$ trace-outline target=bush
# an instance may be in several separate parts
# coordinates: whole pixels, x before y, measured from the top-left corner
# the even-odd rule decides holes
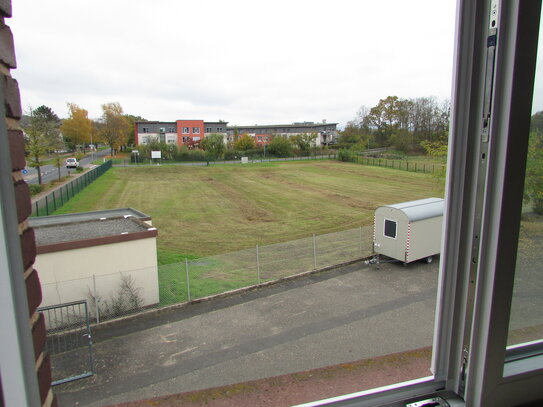
[[[293,156],[293,147],[291,142],[285,137],[279,136],[275,136],[268,146],[269,153],[277,157],[289,157]]]
[[[43,185],[35,184],[29,184],[29,187],[31,195],[32,196],[36,195],[42,192],[43,190]]]
[[[351,162],[353,157],[353,156],[352,152],[346,149],[340,149],[338,152],[337,156],[338,160],[347,162]]]

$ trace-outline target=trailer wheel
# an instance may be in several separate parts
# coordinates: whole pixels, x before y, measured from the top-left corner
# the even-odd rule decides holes
[[[433,256],[428,256],[426,259],[426,263],[429,264],[433,262]]]

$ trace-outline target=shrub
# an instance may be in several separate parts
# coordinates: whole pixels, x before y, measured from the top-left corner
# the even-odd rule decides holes
[[[338,152],[337,157],[339,161],[343,161],[348,162],[352,161],[353,153],[346,149],[340,149]]]
[[[32,196],[36,195],[42,192],[43,190],[43,185],[35,184],[29,184],[29,187],[31,195]]]
[[[291,142],[285,137],[279,136],[275,136],[268,146],[269,153],[277,157],[289,157],[293,156],[293,147]]]

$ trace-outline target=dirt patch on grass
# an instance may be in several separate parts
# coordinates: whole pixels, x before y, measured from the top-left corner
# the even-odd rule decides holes
[[[204,181],[209,184],[223,196],[228,201],[229,205],[232,205],[238,208],[240,213],[241,217],[250,223],[267,222],[271,222],[275,220],[271,213],[249,201],[241,192],[233,188],[222,182],[216,180],[212,178],[206,177]]]

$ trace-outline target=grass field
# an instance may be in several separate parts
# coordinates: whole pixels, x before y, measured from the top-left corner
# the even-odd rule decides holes
[[[443,195],[443,186],[431,175],[324,160],[318,161],[265,163],[241,165],[217,165],[206,167],[173,166],[128,168],[113,168],[62,207],[57,213],[67,213],[126,207],[132,207],[150,215],[159,232],[158,243],[160,263],[165,264],[179,259],[178,255],[205,256],[301,238],[309,236],[343,230],[372,224],[374,209],[381,205]]]

